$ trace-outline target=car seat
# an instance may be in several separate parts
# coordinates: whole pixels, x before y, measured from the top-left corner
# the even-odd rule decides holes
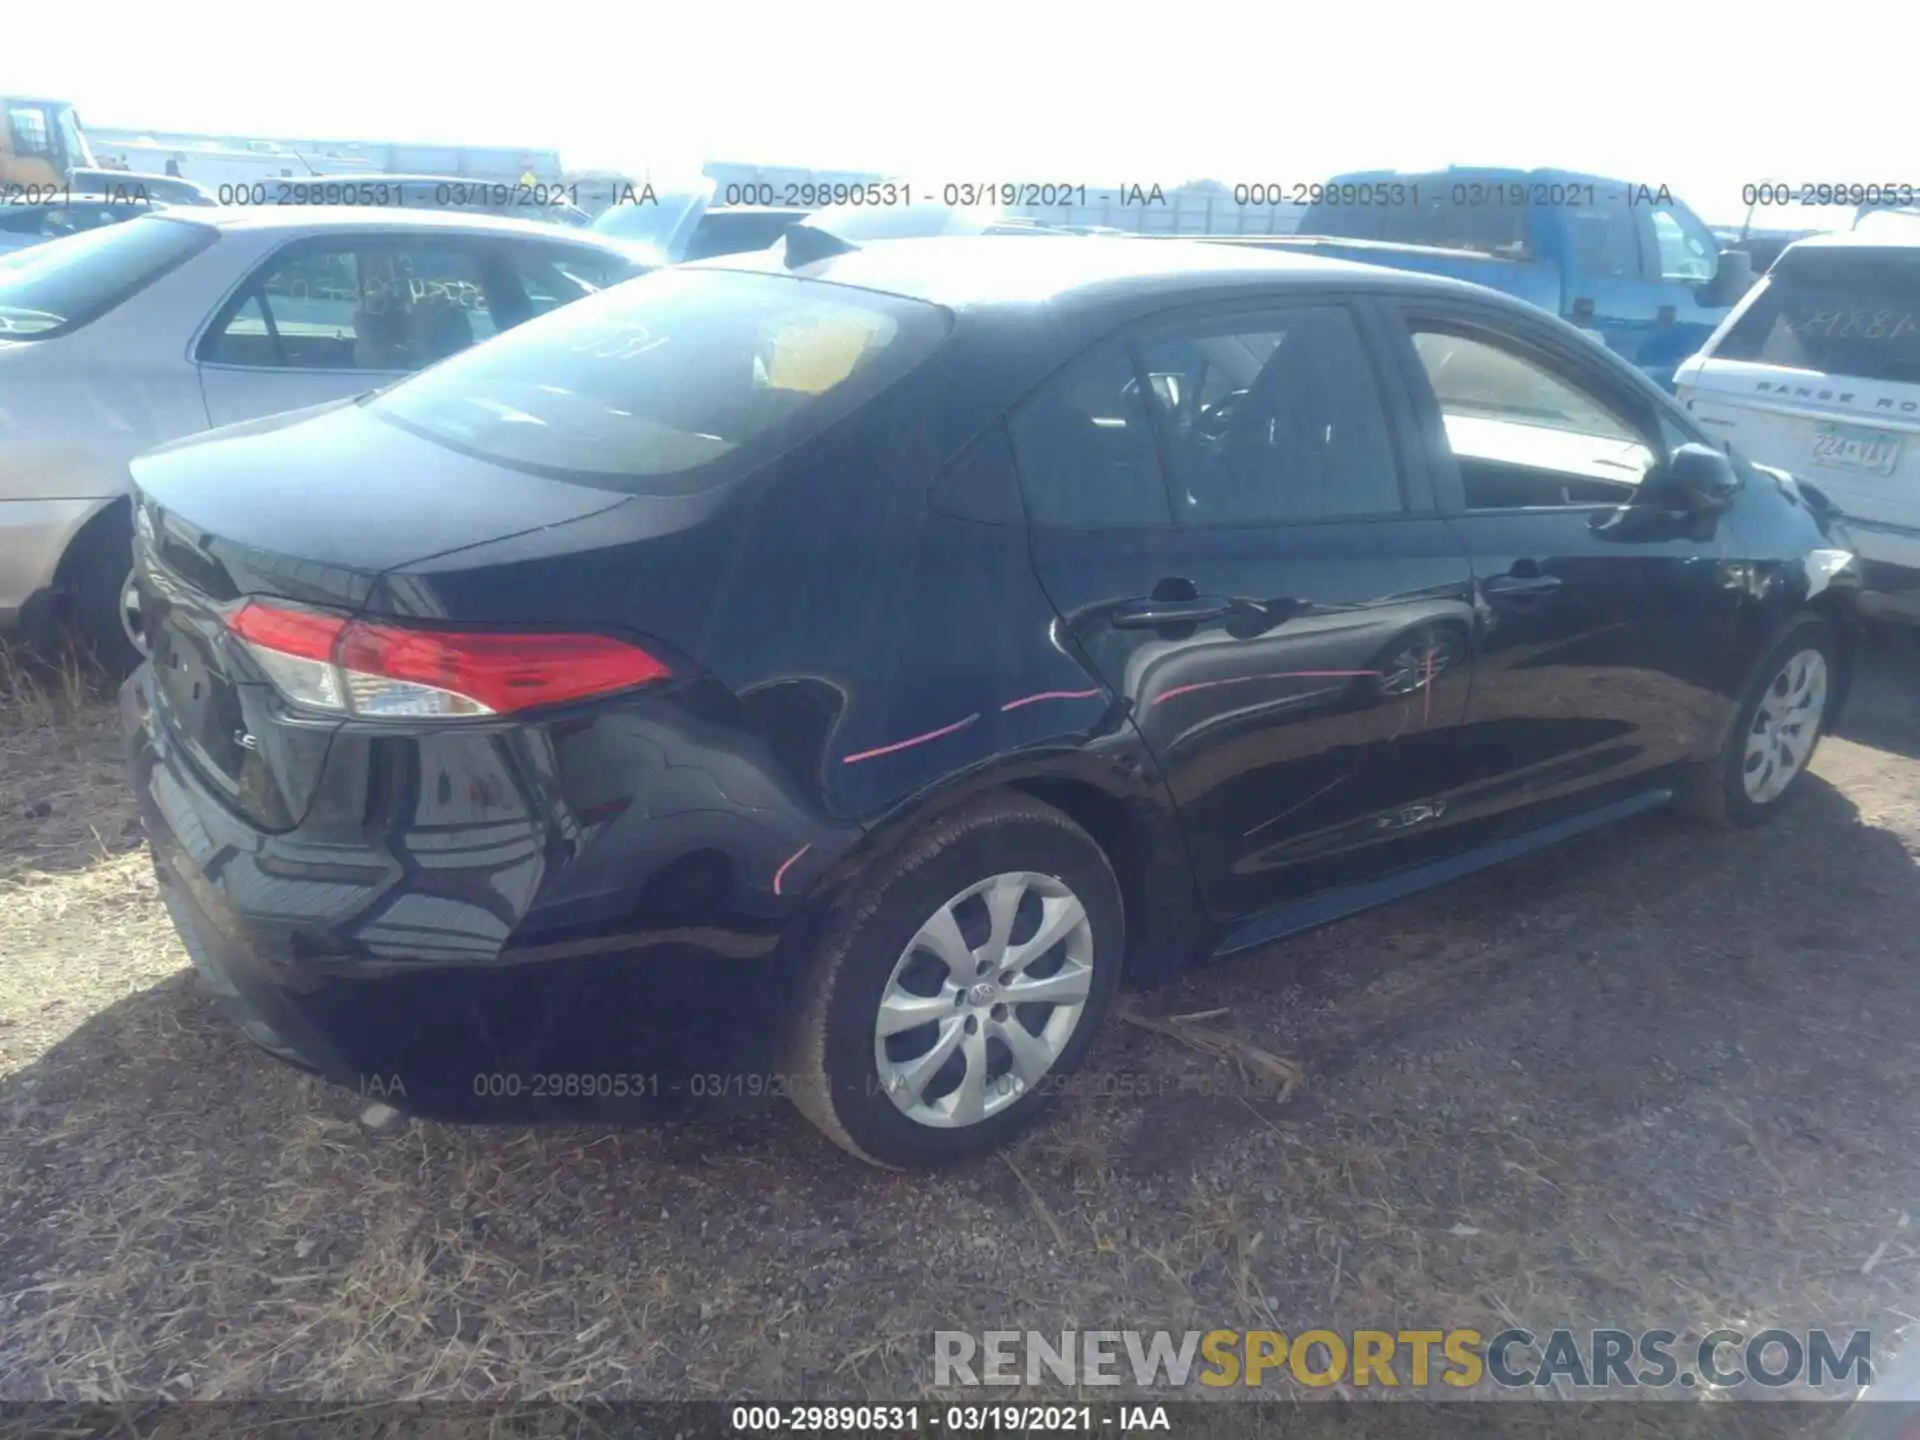
[[[1199,520],[1252,521],[1339,513],[1338,408],[1332,401],[1319,356],[1303,335],[1292,335],[1277,347],[1232,415],[1205,469],[1206,483],[1199,487]]]
[[[435,296],[423,299],[413,306],[409,317],[410,351],[414,366],[424,366],[468,348],[474,343],[473,327],[466,310],[448,297]]]

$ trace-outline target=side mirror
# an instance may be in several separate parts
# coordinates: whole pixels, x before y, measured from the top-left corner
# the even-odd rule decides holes
[[[1705,308],[1720,308],[1730,306],[1736,302],[1751,288],[1754,277],[1752,258],[1747,251],[1740,249],[1730,249],[1719,252],[1718,264],[1713,277],[1698,288],[1697,297]]]
[[[1690,442],[1676,447],[1652,483],[1653,501],[1695,515],[1714,515],[1726,510],[1743,483],[1725,453],[1705,444]]]

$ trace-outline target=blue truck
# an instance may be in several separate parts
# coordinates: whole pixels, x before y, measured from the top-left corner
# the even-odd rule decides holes
[[[1712,230],[1664,188],[1568,171],[1456,167],[1428,172],[1369,171],[1343,175],[1311,188],[1314,196],[1293,237],[1220,238],[1217,243],[1284,249],[1450,276],[1482,284],[1537,305],[1582,328],[1671,390],[1676,366],[1695,353],[1753,281],[1751,258],[1742,250],[1723,250]]]

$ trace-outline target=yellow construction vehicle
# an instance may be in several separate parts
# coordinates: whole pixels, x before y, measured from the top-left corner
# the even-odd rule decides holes
[[[22,197],[43,190],[51,192],[64,188],[73,169],[95,169],[95,159],[71,103],[41,98],[0,96],[0,196]]]

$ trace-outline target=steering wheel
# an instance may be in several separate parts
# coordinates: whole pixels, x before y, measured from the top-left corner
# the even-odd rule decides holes
[[[1250,392],[1246,387],[1229,392],[1214,401],[1202,406],[1194,418],[1191,429],[1195,437],[1208,442],[1217,441],[1223,437],[1232,423],[1236,410]]]

